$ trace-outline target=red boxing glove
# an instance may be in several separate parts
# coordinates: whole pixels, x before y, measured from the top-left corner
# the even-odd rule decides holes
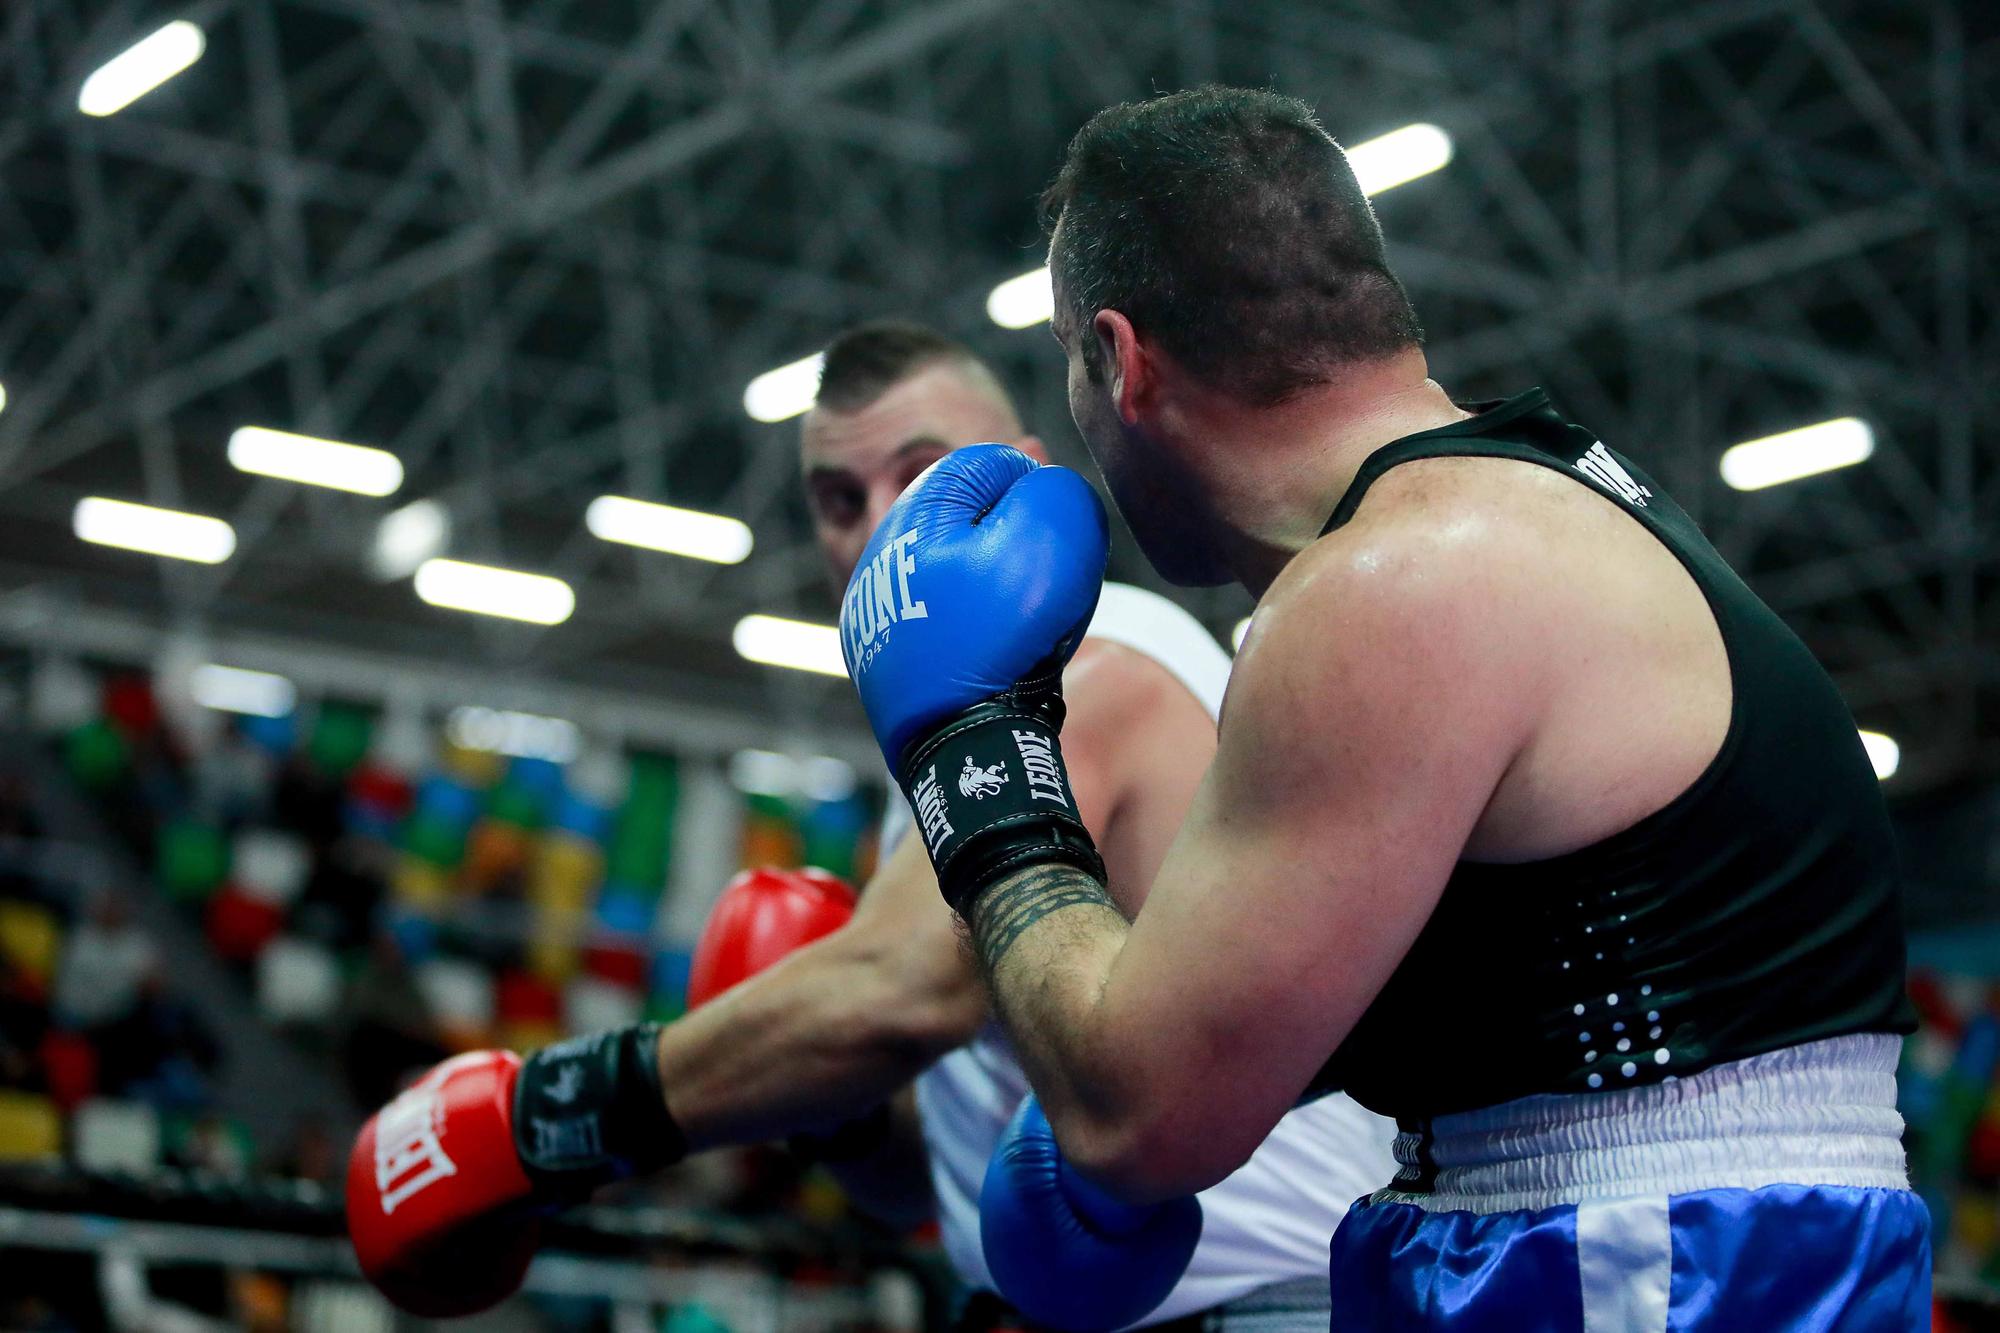
[[[852,917],[857,899],[856,891],[840,878],[822,870],[757,868],[742,872],[732,880],[719,897],[692,958],[687,998],[688,1009],[693,1009],[800,948],[842,927]]]
[[[350,1156],[346,1186],[348,1229],[362,1272],[403,1310],[431,1318],[471,1315],[496,1303],[519,1287],[540,1239],[542,1217],[612,1181],[630,1178],[680,1160],[687,1144],[665,1103],[657,1068],[658,1025],[642,1024],[569,1039],[522,1059],[507,1051],[484,1051],[459,1056],[437,1067],[367,1122]]]
[[[442,1063],[369,1120],[351,1152],[346,1183],[347,1225],[362,1273],[401,1308],[428,1319],[462,1316],[486,1309],[518,1289],[540,1237],[539,1216],[527,1207],[535,1189],[517,1153],[513,1128],[514,1091],[522,1060],[511,1052],[481,1050]]]

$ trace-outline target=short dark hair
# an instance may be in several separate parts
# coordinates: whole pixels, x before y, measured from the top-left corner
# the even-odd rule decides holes
[[[1051,258],[1059,300],[1081,336],[1087,370],[1102,375],[1088,323],[1103,308],[1117,309],[1201,378],[1248,401],[1269,404],[1330,378],[1340,366],[1421,345],[1423,333],[1403,286],[1388,267],[1381,230],[1344,154],[1304,102],[1272,91],[1208,86],[1105,108],[1072,138],[1059,174],[1042,198],[1044,218],[1054,237]]]
[[[838,334],[825,350],[816,404],[840,412],[855,412],[869,406],[885,392],[921,368],[937,362],[956,361],[986,372],[984,364],[966,345],[934,329],[912,321],[884,319],[855,325]]]

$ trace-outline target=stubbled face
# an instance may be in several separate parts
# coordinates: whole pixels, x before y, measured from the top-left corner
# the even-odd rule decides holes
[[[1167,439],[1147,422],[1126,423],[1113,399],[1109,372],[1093,380],[1083,358],[1081,338],[1094,337],[1090,329],[1073,327],[1059,304],[1051,330],[1068,360],[1067,390],[1072,417],[1117,507],[1149,562],[1164,579],[1178,586],[1217,586],[1233,580],[1226,566],[1211,553],[1206,516],[1209,512],[1200,482],[1183,467]]]
[[[1027,438],[1016,415],[994,386],[950,361],[922,367],[860,410],[849,414],[817,408],[807,415],[801,433],[802,468],[810,518],[837,597],[845,588],[874,529],[905,488],[932,463],[960,446],[992,442],[1020,445]]]

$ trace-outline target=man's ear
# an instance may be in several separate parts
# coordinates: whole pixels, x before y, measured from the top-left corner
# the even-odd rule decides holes
[[[1101,360],[1106,370],[1107,388],[1120,417],[1128,425],[1135,424],[1148,408],[1155,386],[1155,368],[1148,350],[1143,346],[1129,319],[1115,309],[1103,309],[1092,320],[1091,334],[1097,339]]]
[[[1045,445],[1037,435],[1029,434],[1014,441],[1013,446],[1042,464],[1049,464],[1051,460]]]

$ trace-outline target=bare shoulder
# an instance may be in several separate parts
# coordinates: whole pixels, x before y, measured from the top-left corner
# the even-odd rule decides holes
[[[1393,468],[1376,480],[1350,526],[1358,534],[1400,532],[1412,538],[1472,539],[1489,544],[1489,553],[1501,547],[1531,548],[1546,554],[1567,540],[1595,541],[1607,530],[1631,531],[1635,526],[1627,511],[1568,471],[1512,458],[1481,456],[1451,456],[1409,462]]]
[[[1501,457],[1452,457],[1413,462],[1396,467],[1377,480],[1351,522],[1303,555],[1339,567],[1344,560],[1368,570],[1401,571],[1408,576],[1395,594],[1413,602],[1427,591],[1454,604],[1455,622],[1471,628],[1530,628],[1548,652],[1600,635],[1629,632],[1635,616],[1643,622],[1661,597],[1675,597],[1699,620],[1707,614],[1676,556],[1627,507],[1564,469]]]
[[[1185,696],[1189,707],[1197,710],[1201,707],[1165,666],[1144,652],[1107,640],[1086,638],[1064,672],[1064,692],[1068,713],[1065,736],[1081,730],[1107,731],[1166,709],[1170,711],[1178,696]]]
[[[1568,545],[1593,540],[1595,525],[1632,526],[1610,501],[1572,479],[1536,464],[1491,457],[1448,457],[1404,463],[1379,477],[1350,521],[1299,554],[1267,594],[1258,613],[1296,601],[1337,603],[1356,612],[1400,613],[1443,633],[1455,626],[1474,626],[1502,610],[1517,618],[1533,609],[1512,599],[1513,594],[1546,583],[1546,563]],[[1450,624],[1432,624],[1437,610],[1457,610]]]
[[[1262,696],[1261,712],[1292,716],[1306,698],[1347,701],[1376,715],[1403,709],[1443,713],[1462,726],[1465,712],[1528,711],[1554,619],[1534,590],[1547,581],[1547,524],[1522,520],[1523,511],[1561,502],[1564,479],[1520,475],[1542,470],[1504,460],[1449,458],[1403,464],[1378,480],[1351,521],[1298,554],[1265,594],[1237,659],[1229,701],[1230,714],[1242,711],[1245,696]]]
[[[1518,498],[1500,494],[1476,470],[1495,460],[1448,458],[1404,464],[1377,481],[1351,520],[1299,553],[1264,595],[1238,665],[1287,621],[1309,619],[1391,630],[1399,623],[1443,633],[1467,623],[1461,616],[1439,617],[1447,609],[1481,619],[1533,542],[1518,519]]]

